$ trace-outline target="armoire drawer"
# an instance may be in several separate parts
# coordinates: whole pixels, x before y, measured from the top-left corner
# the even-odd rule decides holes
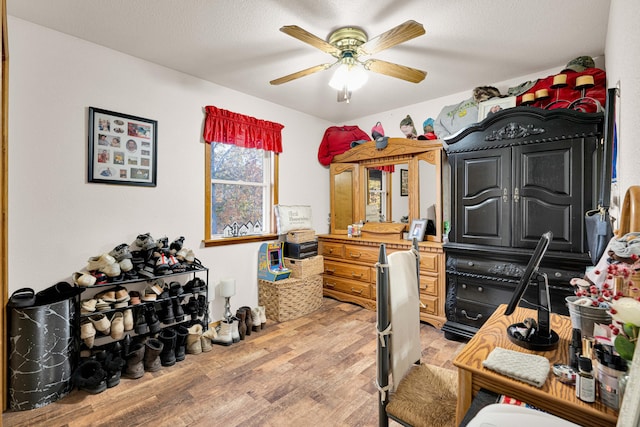
[[[458,277],[457,296],[458,299],[472,300],[477,302],[495,305],[509,301],[515,288],[514,284],[499,282],[492,282],[487,280],[476,279],[462,276],[464,277]]]
[[[318,252],[326,258],[340,258],[340,259],[344,258],[344,245],[342,244],[329,242],[319,241],[319,247]]]
[[[325,276],[337,276],[369,283],[371,280],[371,267],[361,265],[325,260],[324,265],[324,270]]]
[[[494,305],[484,304],[473,301],[467,301],[458,299],[456,300],[455,315],[455,321],[463,324],[477,328],[480,328],[493,313],[497,307]]]
[[[323,277],[324,288],[366,298],[371,299],[371,286],[367,283],[357,281],[333,276],[327,276],[326,273]]]

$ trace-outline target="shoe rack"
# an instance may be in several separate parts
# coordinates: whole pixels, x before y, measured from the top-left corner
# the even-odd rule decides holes
[[[179,325],[190,326],[199,320],[205,329],[209,323],[208,298],[209,269],[201,265],[193,264],[188,271],[172,273],[95,285],[87,287],[80,297],[78,311],[80,315],[79,341],[81,350],[92,350],[124,339],[127,335],[132,339],[136,337],[154,336],[163,329]],[[82,326],[88,323],[94,326],[95,334],[93,340],[87,338]],[[96,301],[95,311],[87,311],[83,308],[85,303],[92,300]],[[130,329],[124,326],[127,315],[126,310],[130,310],[132,325]],[[99,330],[100,325],[105,326],[107,321],[109,326],[108,334]],[[116,324],[122,322],[122,333],[112,333],[113,329],[120,328]],[[114,301],[104,299],[105,295],[121,296]],[[176,309],[178,304],[184,313],[181,317]],[[138,320],[144,320],[146,327],[139,327]],[[171,306],[171,314],[167,317],[167,306]],[[160,325],[153,326],[155,317]],[[194,287],[194,283],[201,286]]]

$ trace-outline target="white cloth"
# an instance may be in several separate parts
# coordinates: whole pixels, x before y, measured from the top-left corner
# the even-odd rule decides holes
[[[550,364],[547,358],[538,355],[528,354],[502,348],[496,347],[483,362],[483,366],[496,372],[538,387],[542,387],[546,381],[550,368]]]
[[[419,296],[416,265],[416,257],[412,251],[393,252],[388,256],[389,272],[390,317],[392,333],[390,339],[391,370],[393,381],[393,391],[412,365],[420,360],[421,356],[419,305]]]

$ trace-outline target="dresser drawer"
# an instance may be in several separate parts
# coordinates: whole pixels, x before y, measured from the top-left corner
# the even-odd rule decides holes
[[[420,293],[420,300],[422,304],[420,308],[421,312],[429,314],[437,314],[437,310],[438,298],[436,297],[428,296]]]
[[[324,288],[340,292],[365,298],[371,299],[371,286],[367,283],[357,281],[333,276],[327,276],[326,273],[323,277]]]
[[[434,253],[426,253],[420,252],[420,269],[424,271],[433,272],[438,272],[438,262],[440,254]]]
[[[375,264],[378,260],[379,254],[379,247],[370,247],[351,245],[345,245],[344,259],[349,260],[367,263],[371,265]]]
[[[318,250],[319,254],[325,257],[336,258],[344,258],[344,245],[339,243],[325,242],[320,240],[318,243]]]
[[[424,294],[428,295],[437,296],[437,284],[438,278],[433,276],[424,275],[420,275],[420,295]]]
[[[337,276],[357,280],[369,283],[371,280],[371,267],[360,265],[326,260],[324,263],[324,270],[325,276]]]

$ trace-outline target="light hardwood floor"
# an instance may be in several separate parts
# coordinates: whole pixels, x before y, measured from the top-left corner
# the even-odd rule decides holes
[[[375,355],[376,351],[375,312],[363,309],[358,306],[325,298],[322,309],[300,318],[280,323],[269,320],[265,329],[253,333],[244,340],[227,347],[215,345],[211,352],[187,356],[185,361],[153,373],[146,372],[142,378],[135,380],[123,378],[118,386],[96,395],[77,390],[60,400],[44,407],[28,411],[3,413],[4,426],[173,426],[376,426],[378,422]],[[451,361],[465,343],[445,340],[442,332],[424,322],[421,327],[423,361],[455,370]]]

